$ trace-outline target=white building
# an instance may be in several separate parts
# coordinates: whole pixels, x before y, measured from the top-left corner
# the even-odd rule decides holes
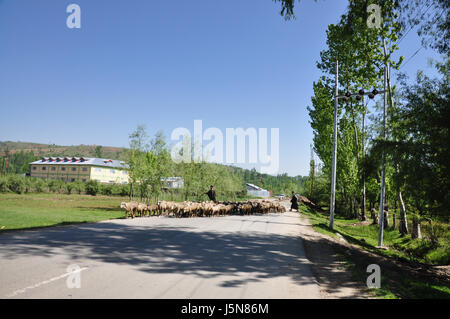
[[[258,197],[267,198],[271,196],[270,192],[255,185],[254,184],[246,183],[247,194],[253,196]]]

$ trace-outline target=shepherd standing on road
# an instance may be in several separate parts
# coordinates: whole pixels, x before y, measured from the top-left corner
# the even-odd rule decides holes
[[[213,186],[211,184],[210,189],[207,193],[206,193],[211,201],[216,202],[216,193]]]
[[[294,192],[295,191],[292,191],[291,206],[290,211],[293,211],[291,210],[296,209],[298,212],[299,210],[298,203],[298,199]]]

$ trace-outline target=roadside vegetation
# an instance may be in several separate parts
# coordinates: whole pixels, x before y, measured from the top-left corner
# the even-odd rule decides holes
[[[433,270],[432,266],[447,265],[450,259],[450,226],[446,223],[438,223],[432,227],[422,227],[423,239],[413,239],[409,236],[401,235],[397,229],[391,228],[386,229],[384,235],[384,244],[388,249],[377,248],[378,240],[378,226],[368,223],[362,223],[357,219],[350,219],[343,217],[336,217],[333,231],[328,227],[329,217],[327,213],[317,212],[303,204],[299,207],[301,215],[308,217],[314,230],[323,234],[337,239],[341,237],[349,243],[357,246],[362,250],[375,254],[375,256],[369,256],[355,249],[350,249],[344,245],[332,245],[340,260],[359,282],[365,284],[368,274],[366,270],[367,265],[374,263],[381,266],[381,289],[369,289],[368,292],[375,297],[391,299],[404,298],[450,298],[450,283],[448,277],[444,280],[440,280],[417,269]]]
[[[313,131],[313,150],[320,160],[318,169],[311,171],[310,178],[306,181],[303,194],[317,206],[315,211],[302,205],[301,212],[309,217],[315,230],[329,236],[340,237],[364,250],[390,260],[422,269],[433,269],[450,265],[450,175],[449,171],[450,155],[449,96],[449,78],[450,62],[447,42],[441,40],[449,37],[447,19],[450,8],[450,3],[436,0],[418,1],[390,0],[379,2],[382,23],[376,28],[370,27],[366,14],[370,1],[351,0],[345,13],[336,24],[329,24],[327,32],[327,45],[318,58],[317,67],[323,74],[312,83],[314,92],[308,110]],[[405,278],[384,272],[386,285],[377,292],[385,297],[415,298],[419,297],[449,297],[449,287],[426,279],[421,275],[405,271]],[[413,29],[419,34],[424,48],[429,48],[440,54],[440,58],[430,62],[431,71],[416,70],[415,76],[408,77],[401,68],[415,57],[402,57],[398,53],[403,38]],[[333,150],[334,114],[336,89],[340,96],[337,105],[337,133],[336,192],[334,228],[330,229],[329,213]],[[361,277],[367,278],[366,269],[362,269],[356,257],[342,253],[343,258]],[[384,224],[382,246],[388,249],[379,248],[379,222],[382,216],[389,222]],[[339,81],[336,88],[336,65],[339,61]],[[421,11],[422,5],[430,9],[428,15]],[[384,198],[380,188],[384,178]],[[311,167],[315,168],[313,157]],[[380,94],[383,89],[386,95]]]
[[[95,222],[103,220],[122,218],[125,216],[119,205],[121,198],[101,195],[97,196],[83,195],[73,194],[69,195],[65,194],[21,194],[8,193],[6,194],[0,194],[0,231],[22,229],[91,222]]]

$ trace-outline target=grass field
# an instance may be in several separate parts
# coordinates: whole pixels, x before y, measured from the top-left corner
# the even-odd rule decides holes
[[[329,225],[328,214],[320,214],[313,211],[304,205],[300,205],[300,209],[302,213],[308,216],[315,230],[322,233],[334,237],[338,237],[337,232],[341,235],[349,242],[360,246],[370,251],[390,257],[402,258],[411,261],[419,262],[432,265],[446,265],[450,263],[450,225],[446,223],[436,222],[434,226],[437,243],[433,245],[430,240],[415,239],[411,239],[410,235],[405,236],[401,236],[398,230],[391,227],[384,230],[383,237],[383,245],[389,248],[388,250],[382,250],[375,248],[378,244],[379,229],[377,225],[360,225],[360,221],[356,219],[350,220],[337,216],[335,218],[333,231],[329,229]],[[431,238],[430,227],[428,224],[422,224],[422,233],[423,237]],[[392,225],[392,216],[389,216],[390,220],[390,225]],[[411,224],[408,224],[409,230],[411,230]]]
[[[436,264],[444,265],[449,263],[450,247],[448,236],[448,224],[437,224],[440,229],[439,246],[433,246],[428,239],[411,239],[410,235],[401,237],[397,229],[385,229],[383,245],[389,248],[388,250],[375,248],[378,244],[378,225],[361,225],[359,220],[350,220],[336,217],[334,223],[334,230],[329,230],[327,214],[316,213],[305,205],[300,205],[300,210],[302,214],[307,216],[316,231],[332,237],[338,237],[338,233],[350,243],[355,244],[366,250],[385,257],[404,260],[408,262],[419,262],[431,265]],[[381,281],[381,288],[369,291],[376,297],[389,299],[404,298],[450,298],[450,286],[442,282],[430,282],[428,278],[421,278],[405,272],[400,278],[398,274],[382,272]],[[368,263],[361,260],[361,255],[357,258],[346,253],[344,249],[339,248],[336,252],[341,260],[358,280],[365,282],[367,276],[366,267]],[[423,235],[427,236],[429,230],[424,227]]]
[[[25,194],[21,195],[13,194],[0,194],[0,231],[7,230],[54,226],[74,223],[95,222],[110,219],[124,218],[125,214],[119,207],[121,200],[128,200],[128,198],[101,196],[77,195],[51,194]]]

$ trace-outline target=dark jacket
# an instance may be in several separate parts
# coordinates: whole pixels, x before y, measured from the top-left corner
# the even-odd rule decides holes
[[[208,195],[209,199],[215,202],[216,202],[216,195],[215,190],[211,190],[211,188],[206,194]]]
[[[294,194],[291,199],[291,209],[297,209],[298,211],[298,199],[296,195]]]

